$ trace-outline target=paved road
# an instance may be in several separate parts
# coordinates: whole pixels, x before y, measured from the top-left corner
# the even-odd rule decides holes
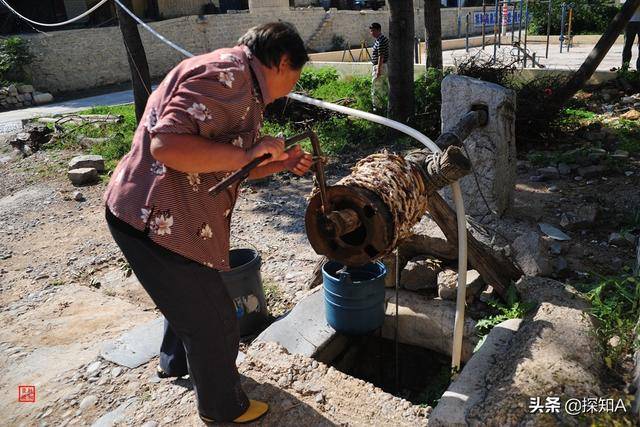
[[[559,45],[550,45],[549,50],[549,58],[544,58],[546,45],[537,43],[527,45],[528,50],[535,52],[539,61],[548,68],[557,69],[577,70],[592,50],[593,45],[577,45],[572,48],[567,53],[565,48],[563,53],[559,53]],[[600,71],[608,71],[613,67],[620,67],[623,47],[621,44],[615,44],[608,53],[597,69]],[[464,57],[466,53],[464,49],[459,49],[443,52],[443,60],[445,65],[454,65],[455,59],[459,59]],[[504,55],[510,55],[513,48],[503,46],[501,50]],[[493,55],[493,46],[487,46],[485,52],[489,55]],[[470,54],[474,54],[481,50],[480,48],[470,48]],[[634,48],[632,64],[635,64],[637,49]],[[423,56],[423,63],[425,59]]]
[[[131,90],[126,90],[102,95],[73,100],[69,100],[61,102],[17,110],[9,111],[0,113],[0,132],[9,132],[21,128],[21,124],[22,120],[59,114],[75,112],[87,109],[96,106],[105,106],[129,103],[133,102],[133,94]]]

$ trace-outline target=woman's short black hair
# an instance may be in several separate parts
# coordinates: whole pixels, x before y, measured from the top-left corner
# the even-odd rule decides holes
[[[246,45],[257,58],[266,66],[270,68],[278,66],[283,55],[287,54],[292,68],[296,70],[302,68],[309,59],[303,41],[295,28],[292,24],[285,22],[274,22],[257,26],[250,29],[238,41],[238,45]]]

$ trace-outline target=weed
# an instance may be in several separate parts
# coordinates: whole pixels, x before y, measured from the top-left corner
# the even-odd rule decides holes
[[[505,303],[495,300],[489,300],[488,305],[494,310],[494,314],[488,316],[479,320],[476,324],[476,331],[480,337],[480,339],[474,350],[475,353],[483,344],[491,329],[502,322],[511,319],[521,319],[533,308],[533,304],[520,301],[514,285],[510,285],[505,296]]]
[[[65,281],[60,279],[58,279],[51,282],[50,283],[51,286],[61,286],[65,284]]]
[[[610,369],[619,369],[623,356],[630,353],[635,348],[639,348],[640,343],[634,343],[633,331],[638,318],[638,313],[640,309],[640,293],[639,278],[626,273],[617,276],[603,277],[594,283],[577,285],[577,289],[583,292],[592,305],[590,312],[599,322],[596,332],[598,336],[606,365]]]

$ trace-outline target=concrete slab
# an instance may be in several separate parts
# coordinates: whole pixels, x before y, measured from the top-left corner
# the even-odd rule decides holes
[[[311,358],[325,347],[336,337],[337,333],[326,321],[324,303],[323,288],[319,287],[316,291],[302,299],[287,316],[271,325],[256,338],[255,342],[276,342],[293,354],[302,354]]]
[[[522,319],[511,319],[501,323],[492,329],[481,347],[467,363],[458,377],[449,387],[442,397],[429,418],[429,426],[468,426],[466,418],[469,409],[482,399],[488,388],[485,379],[486,375],[496,358],[507,351],[510,341],[517,331]]]
[[[104,359],[129,368],[135,368],[146,363],[154,357],[158,355],[163,335],[163,323],[164,319],[161,317],[137,327],[127,332],[118,339],[104,343],[100,354]]]

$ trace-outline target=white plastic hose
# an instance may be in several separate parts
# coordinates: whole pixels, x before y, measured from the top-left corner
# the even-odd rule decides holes
[[[463,336],[466,294],[467,252],[467,234],[466,221],[462,194],[458,181],[451,184],[457,219],[459,253],[458,258],[458,284],[452,354],[452,369],[454,373],[458,371],[460,366]],[[311,98],[299,94],[291,93],[287,96],[297,101],[338,112],[344,114],[357,117],[393,128],[410,136],[419,141],[432,152],[441,153],[441,149],[428,137],[415,129],[396,121],[370,113]]]
[[[84,18],[93,12],[107,2],[109,0],[102,0],[91,8],[80,15],[70,19],[63,22],[53,23],[43,23],[32,20],[24,16],[19,13],[13,8],[4,0],[0,0],[1,3],[12,12],[19,17],[24,20],[35,25],[49,27],[55,27],[67,25],[74,22]]]

